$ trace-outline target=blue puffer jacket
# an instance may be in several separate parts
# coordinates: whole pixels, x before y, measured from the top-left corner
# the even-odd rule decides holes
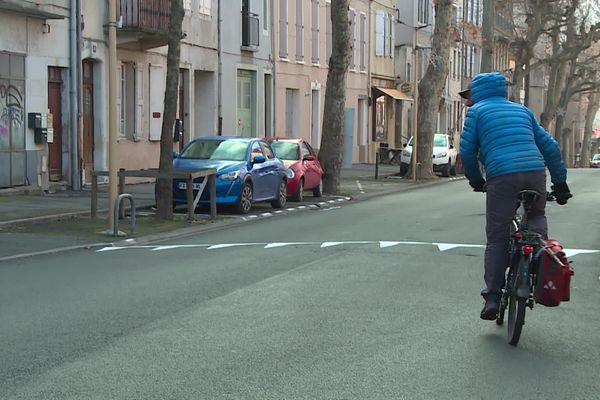
[[[460,156],[465,169],[465,175],[469,181],[476,182],[482,178],[479,162],[483,165],[487,178],[518,172],[541,171],[548,167],[553,183],[566,182],[567,172],[562,160],[558,143],[538,123],[532,112],[527,107],[506,100],[506,80],[501,73],[484,73],[476,76],[471,83],[471,93],[473,104],[468,110],[460,143]]]

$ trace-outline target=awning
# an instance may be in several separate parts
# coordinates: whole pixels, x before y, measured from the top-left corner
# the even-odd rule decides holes
[[[389,96],[395,99],[400,100],[409,101],[413,101],[413,98],[408,95],[397,90],[392,88],[388,88],[376,87],[376,89]]]

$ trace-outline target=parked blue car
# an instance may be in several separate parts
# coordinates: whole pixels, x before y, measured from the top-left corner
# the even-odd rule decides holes
[[[286,205],[287,189],[287,182],[286,169],[282,161],[275,156],[273,151],[268,143],[258,138],[210,136],[193,139],[174,159],[173,168],[213,168],[217,169],[216,182],[217,204],[232,205],[237,212],[244,214],[249,212],[254,202],[270,201],[273,208],[282,208]],[[173,205],[187,204],[186,193],[186,180],[173,179]],[[203,204],[209,204],[210,200],[208,185],[202,194],[199,202]],[[197,178],[194,182],[194,189],[198,188],[204,178]],[[198,194],[195,189],[194,195]]]

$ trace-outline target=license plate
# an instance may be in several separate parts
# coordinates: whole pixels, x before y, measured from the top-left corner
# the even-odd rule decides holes
[[[186,190],[187,188],[187,183],[185,182],[179,182],[178,184],[178,188],[181,190]],[[193,189],[196,190],[200,190],[202,184],[200,183],[193,183]]]

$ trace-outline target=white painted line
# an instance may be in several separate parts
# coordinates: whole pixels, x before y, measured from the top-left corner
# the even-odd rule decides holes
[[[600,250],[595,250],[577,249],[563,249],[563,253],[564,252],[566,257],[570,257],[574,256],[578,254],[586,254],[599,253],[600,251]]]
[[[273,214],[268,212],[264,213],[259,214],[263,217],[269,217],[273,216]]]
[[[435,243],[434,241],[433,245],[437,246],[440,251],[444,251],[452,249],[461,247],[476,248],[485,248],[485,245],[480,245],[464,244],[444,243]]]
[[[317,204],[321,205],[325,205],[327,203],[325,202],[320,202]]]
[[[318,208],[318,206],[314,204],[312,204],[308,206],[310,207],[308,208]]]
[[[131,246],[109,246],[96,250],[96,252],[105,252],[118,250],[127,249],[145,249],[149,248],[151,249],[155,247],[156,246],[140,245],[133,245]]]
[[[204,247],[208,247],[211,245],[205,244],[195,244],[193,245],[168,245],[158,246],[152,249],[151,251],[158,251],[174,249],[183,248],[191,248]]]
[[[326,203],[335,203],[335,200],[330,200]]]
[[[323,242],[320,247],[322,248],[338,246],[338,245],[347,244],[368,244],[375,243],[377,242],[369,241],[342,241],[340,242]]]
[[[273,213],[278,214],[280,214],[284,212],[283,210],[277,210]]]
[[[380,241],[379,244],[380,244],[380,248],[384,248],[391,247],[402,244],[407,245],[430,245],[433,243],[425,242],[404,241]]]
[[[320,210],[323,211],[329,211],[337,209],[338,209],[342,208],[340,206],[336,206],[334,207],[330,207]]]
[[[305,209],[308,207],[304,206],[298,206],[298,209]]]
[[[258,218],[258,216],[256,215],[250,215],[247,217],[251,219],[254,218]]]
[[[358,188],[360,193],[363,194],[365,193],[363,188],[359,180],[356,180],[356,184]]]
[[[206,249],[209,250],[225,248],[236,247],[249,246],[264,245],[264,243],[230,243],[228,244],[223,244],[211,245]]]
[[[286,209],[289,211],[295,211],[295,208],[291,207],[291,208]]]
[[[266,249],[282,247],[288,246],[299,245],[309,245],[316,244],[313,242],[280,242],[276,243],[270,243],[263,247]]]

